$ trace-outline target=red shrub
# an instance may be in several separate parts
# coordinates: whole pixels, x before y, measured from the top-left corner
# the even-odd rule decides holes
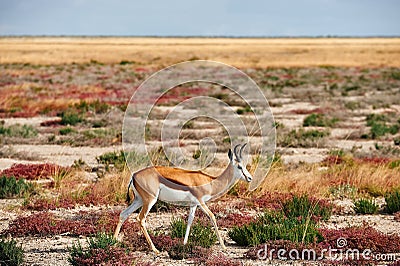
[[[389,163],[390,161],[390,159],[389,158],[381,157],[365,157],[363,158],[359,158],[355,159],[356,162],[361,163],[366,163],[376,165],[384,165]]]
[[[241,266],[242,264],[241,262],[234,259],[228,257],[222,253],[216,253],[218,254],[214,254],[204,260],[200,261],[199,262],[207,266]]]
[[[340,164],[344,162],[342,161],[344,161],[342,157],[333,155],[331,155],[327,157],[322,161],[322,165],[326,166],[330,166]]]
[[[345,248],[355,248],[361,250],[369,249],[373,252],[382,253],[396,253],[400,252],[400,236],[395,234],[391,235],[384,234],[369,226],[365,226],[361,227],[353,227],[342,229],[321,229],[319,230],[325,239],[323,244],[331,246],[332,248],[336,248],[338,239],[343,238],[346,240]]]
[[[58,208],[74,208],[75,206],[82,205],[89,207],[90,206],[95,206],[109,204],[110,202],[105,198],[100,195],[93,192],[93,186],[85,188],[78,196],[74,193],[59,196],[58,198],[46,199],[40,198],[31,200],[25,207],[26,209],[31,210],[41,211],[48,210],[54,210]]]
[[[231,228],[235,226],[241,226],[246,225],[254,221],[254,217],[250,216],[252,215],[237,213],[230,213],[232,214],[228,214],[225,218],[221,218],[217,220],[218,226],[222,228]]]
[[[61,119],[55,119],[57,120],[53,120],[45,121],[40,123],[40,126],[47,127],[53,127],[60,126],[61,124]]]
[[[319,114],[323,114],[329,111],[331,109],[325,108],[327,109],[318,108],[314,108],[316,109],[299,109],[291,110],[290,113],[295,114],[314,114],[312,113]]]
[[[39,211],[54,210],[58,208],[66,208],[70,209],[75,207],[75,203],[70,199],[63,199],[59,198],[47,199],[40,198],[38,199],[30,200],[28,204],[24,206],[25,209]]]
[[[165,251],[169,254],[170,258],[179,260],[184,259],[191,259],[203,261],[210,256],[211,250],[203,247],[196,246],[190,243],[183,245],[183,240],[180,238],[172,238],[168,235],[161,235],[159,236],[152,236],[152,240],[157,249],[162,250],[160,251]]]
[[[57,217],[53,214],[48,212],[40,212],[27,216],[19,217],[11,223],[8,229],[2,234],[5,235],[10,234],[15,237],[26,236],[44,236],[62,234],[68,233],[68,234],[73,236],[86,235],[86,236],[95,234],[99,232],[113,232],[119,219],[119,214],[116,212],[81,212],[75,216],[70,218],[64,219]],[[122,229],[125,234],[133,238],[137,238],[137,235],[140,231],[136,222],[126,221]]]
[[[47,178],[52,176],[56,173],[62,171],[66,171],[69,169],[55,164],[46,163],[44,164],[13,164],[11,167],[0,172],[0,176],[5,176],[9,177],[13,176],[18,179],[23,178],[29,180],[37,180],[43,178]]]
[[[263,195],[253,200],[253,203],[255,207],[262,209],[266,209],[277,210],[281,208],[282,203],[286,201],[292,197],[293,196],[289,193],[268,192]]]
[[[96,249],[91,249],[90,256],[86,257],[82,256],[83,257],[74,257],[74,261],[80,265],[85,266],[91,266],[102,265],[109,266],[113,265],[114,266],[119,265],[123,266],[124,265],[130,265],[137,260],[137,257],[132,254],[131,252],[127,252],[127,250],[121,247],[112,246],[107,249],[98,248]]]

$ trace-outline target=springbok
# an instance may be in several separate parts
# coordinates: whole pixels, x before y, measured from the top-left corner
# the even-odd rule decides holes
[[[132,186],[134,194],[134,200],[130,206],[121,212],[118,224],[115,231],[114,238],[117,239],[121,228],[125,220],[140,207],[142,208],[139,214],[136,218],[147,241],[151,248],[155,253],[159,253],[152,241],[146,229],[146,217],[152,207],[158,199],[167,202],[184,204],[190,206],[190,210],[183,244],[187,243],[191,225],[195,216],[196,207],[200,206],[201,210],[209,217],[213,225],[220,244],[224,250],[226,248],[223,241],[219,233],[216,221],[214,215],[209,209],[205,203],[226,193],[230,187],[240,179],[250,182],[252,180],[252,176],[242,164],[242,152],[246,144],[241,147],[238,155],[238,149],[240,145],[236,145],[234,149],[235,160],[233,157],[232,150],[228,150],[228,156],[230,161],[227,167],[220,176],[214,177],[198,171],[190,171],[182,169],[170,167],[154,166],[143,169],[133,174],[128,187],[127,200],[129,203],[129,188]]]

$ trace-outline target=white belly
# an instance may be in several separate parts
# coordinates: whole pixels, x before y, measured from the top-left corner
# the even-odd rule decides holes
[[[191,205],[196,204],[196,206],[199,202],[189,191],[185,191],[173,189],[166,186],[160,183],[160,187],[159,194],[158,198],[163,201],[181,205]]]

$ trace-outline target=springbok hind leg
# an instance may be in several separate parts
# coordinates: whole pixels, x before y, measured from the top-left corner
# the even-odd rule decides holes
[[[202,210],[210,219],[213,224],[215,231],[216,234],[219,242],[223,249],[226,250],[226,247],[222,238],[218,230],[217,222],[216,222],[214,214],[213,214],[205,204],[204,202],[199,204]]]
[[[142,207],[143,203],[141,198],[137,195],[136,194],[133,203],[124,210],[121,212],[118,224],[117,225],[114,235],[114,238],[117,239],[121,228],[126,219],[134,212],[141,207]]]
[[[146,226],[146,218],[150,210],[155,203],[156,203],[157,199],[155,199],[146,204],[144,204],[142,209],[138,217],[138,221],[142,230],[143,233],[147,241],[151,248],[156,254],[160,253],[154,245],[148,233]]]

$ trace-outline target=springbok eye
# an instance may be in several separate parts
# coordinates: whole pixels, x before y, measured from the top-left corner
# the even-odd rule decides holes
[[[242,170],[242,166],[238,165],[238,169],[241,170]]]

